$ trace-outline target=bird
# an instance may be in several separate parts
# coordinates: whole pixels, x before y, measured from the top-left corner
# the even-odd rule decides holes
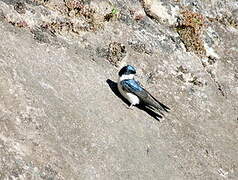
[[[119,76],[117,84],[117,87],[121,95],[129,101],[130,103],[129,109],[133,109],[133,106],[139,105],[140,104],[144,106],[150,110],[154,112],[158,112],[163,115],[165,114],[162,112],[169,112],[170,108],[160,102],[154,97],[146,90],[143,87],[140,83],[140,82],[135,80],[134,77],[136,73],[136,68],[131,65],[127,65],[123,67],[122,67],[119,72],[118,74]]]

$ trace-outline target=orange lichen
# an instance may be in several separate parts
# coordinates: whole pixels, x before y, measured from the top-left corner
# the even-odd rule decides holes
[[[198,55],[203,56],[201,55],[205,55],[206,52],[203,43],[203,39],[202,41],[201,36],[203,31],[205,19],[201,14],[193,12],[188,10],[183,10],[185,11],[181,11],[182,18],[180,23],[177,27],[177,31],[185,45],[185,46],[188,51],[192,51]]]

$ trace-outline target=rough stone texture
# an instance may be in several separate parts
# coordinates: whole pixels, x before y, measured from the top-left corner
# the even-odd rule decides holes
[[[81,0],[55,1],[30,0],[20,1],[0,0],[0,145],[0,179],[163,179],[167,180],[190,179],[238,179],[238,42],[237,15],[238,3],[234,0],[191,1],[137,0],[86,1]],[[146,88],[160,100],[173,110],[158,122],[145,112],[138,109],[128,110],[124,102],[114,94],[107,82],[107,78],[116,82],[118,69],[125,64],[132,64],[138,68],[138,78]],[[206,52],[202,57],[187,51],[176,29],[177,23],[182,18],[180,13],[183,9],[202,14],[206,20],[202,38]],[[110,44],[119,44],[123,49],[123,56],[120,48],[114,48],[115,52],[111,52]],[[119,68],[108,58],[113,56]]]

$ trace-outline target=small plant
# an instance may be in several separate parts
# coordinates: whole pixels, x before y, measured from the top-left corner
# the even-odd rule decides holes
[[[119,11],[117,9],[113,8],[111,12],[112,15],[115,15],[119,13]]]
[[[188,10],[185,10],[181,12],[182,17],[180,18],[182,19],[178,26],[176,28],[177,31],[181,38],[181,39],[184,43],[187,50],[188,51],[192,51],[198,55],[202,56],[205,55],[205,50],[201,36],[203,31],[205,19],[204,18],[201,14],[193,12]]]
[[[109,13],[104,16],[104,20],[109,21],[113,19],[117,19],[119,14],[119,10],[114,7],[113,7],[110,13]]]
[[[122,59],[126,56],[127,52],[125,45],[121,44],[123,43],[116,42],[112,42],[109,44],[108,51],[107,60],[112,64],[116,66],[118,66],[120,62],[121,60],[122,62]]]
[[[235,17],[225,14],[223,16],[219,17],[212,18],[208,18],[209,21],[212,22],[218,22],[226,26],[231,26],[235,28],[238,28],[238,19],[235,19]]]

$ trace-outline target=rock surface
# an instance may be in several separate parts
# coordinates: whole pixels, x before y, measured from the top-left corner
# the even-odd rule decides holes
[[[189,1],[185,0],[169,1],[150,0],[138,1],[114,0],[96,1],[82,0],[21,0],[0,0],[0,147],[0,179],[163,179],[167,180],[190,179],[238,179],[238,32],[238,4],[236,0]],[[137,108],[129,110],[124,102],[113,93],[109,80],[116,82],[118,69],[125,64],[134,65],[138,70],[137,79],[156,97],[172,109],[164,118],[158,121],[145,112]]]

